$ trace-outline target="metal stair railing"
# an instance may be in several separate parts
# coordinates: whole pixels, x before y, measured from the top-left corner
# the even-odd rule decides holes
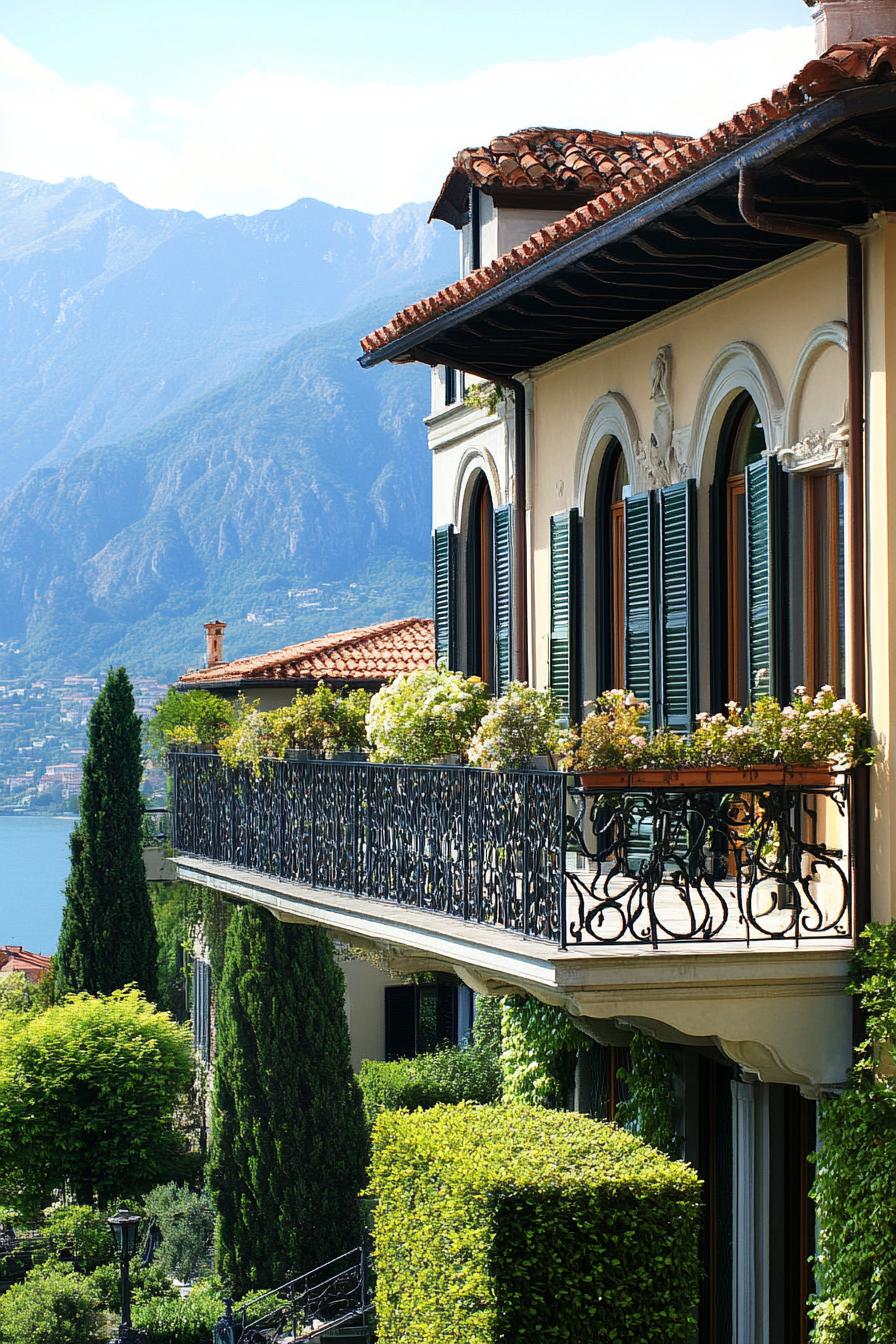
[[[320,1338],[341,1327],[363,1321],[372,1310],[366,1247],[360,1246],[244,1303],[235,1312],[231,1300],[225,1299],[225,1313],[214,1328],[211,1344],[292,1344]]]

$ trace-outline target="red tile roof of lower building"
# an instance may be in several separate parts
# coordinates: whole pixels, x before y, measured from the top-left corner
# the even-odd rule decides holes
[[[341,684],[386,682],[397,674],[435,665],[435,651],[433,621],[421,618],[406,618],[331,634],[273,651],[243,658],[185,673],[178,684],[189,687],[246,681],[330,681]]]
[[[803,67],[791,81],[699,137],[680,142],[563,218],[541,229],[507,253],[433,295],[408,306],[381,327],[360,342],[365,353],[376,351],[437,317],[468,302],[581,233],[599,228],[602,224],[756,136],[778,122],[794,116],[806,106],[832,94],[893,77],[896,66],[896,34],[836,45]]]
[[[18,945],[0,945],[0,974],[19,972],[32,982],[38,982],[51,969],[51,958],[45,955],[31,952]]]

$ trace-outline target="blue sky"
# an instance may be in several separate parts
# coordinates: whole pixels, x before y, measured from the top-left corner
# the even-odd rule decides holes
[[[350,0],[310,4],[302,0],[117,0],[5,0],[0,9],[0,169],[51,179],[88,174],[112,181],[140,203],[216,211],[256,211],[311,194],[362,209],[380,210],[434,194],[456,148],[523,125],[537,123],[699,131],[791,75],[812,52],[811,20],[802,0],[753,0],[746,6],[719,0],[601,2],[597,0],[448,0],[444,3]]]

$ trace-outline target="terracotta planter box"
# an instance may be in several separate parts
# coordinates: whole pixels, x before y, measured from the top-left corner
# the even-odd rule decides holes
[[[828,762],[808,765],[795,765],[785,767],[785,783],[789,785],[808,787],[830,787],[836,782],[837,772]]]
[[[632,776],[628,770],[606,768],[592,771],[578,772],[579,781],[582,787],[588,789],[622,789],[630,787]]]

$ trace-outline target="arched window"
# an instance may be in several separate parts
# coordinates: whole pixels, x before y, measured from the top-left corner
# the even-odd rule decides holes
[[[494,545],[494,510],[490,491],[484,474],[479,473],[473,489],[469,514],[467,546],[467,674],[479,676],[490,685],[494,684],[494,578],[493,567]]]
[[[774,533],[776,464],[765,456],[766,438],[757,406],[745,392],[733,401],[723,425],[717,462],[716,485],[723,511],[724,571],[717,604],[720,627],[715,643],[722,665],[719,687],[723,699],[745,704],[757,696],[775,689],[774,599],[775,539]]]
[[[596,515],[597,573],[599,577],[597,597],[597,675],[598,687],[624,687],[625,680],[625,499],[629,492],[628,470],[621,444],[614,437],[607,445],[599,478]]]

